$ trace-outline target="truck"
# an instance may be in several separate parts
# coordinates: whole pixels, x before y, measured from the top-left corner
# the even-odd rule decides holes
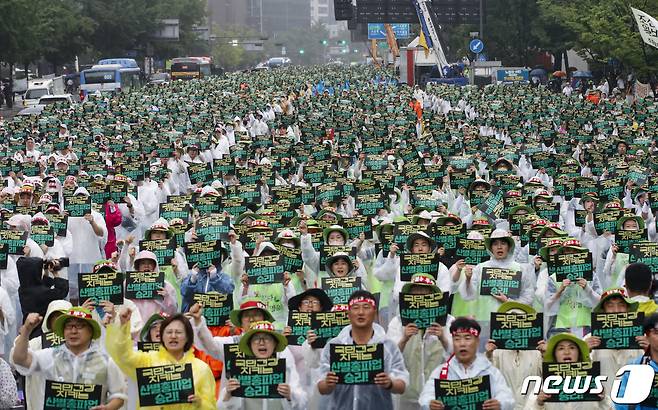
[[[48,95],[59,95],[65,93],[65,83],[64,76],[55,77],[53,74],[52,76],[44,76],[44,78],[37,79],[29,81],[28,88],[23,99],[23,107],[30,107],[36,105],[41,97]]]

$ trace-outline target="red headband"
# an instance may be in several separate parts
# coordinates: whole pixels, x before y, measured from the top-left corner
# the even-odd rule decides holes
[[[370,304],[373,308],[376,308],[376,304],[374,299],[367,297],[357,297],[357,298],[350,300],[348,304],[349,308],[351,309],[354,304],[361,303],[366,303]]]
[[[458,328],[451,332],[452,335],[461,334],[469,334],[474,336],[475,337],[479,337],[480,332],[477,329],[473,328]]]

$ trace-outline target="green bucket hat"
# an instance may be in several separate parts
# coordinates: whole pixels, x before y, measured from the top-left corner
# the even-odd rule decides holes
[[[546,233],[550,231],[554,233],[559,237],[564,237],[568,235],[568,233],[562,229],[558,223],[549,223],[543,227],[539,233],[539,238],[543,238]]]
[[[338,225],[332,225],[329,227],[324,229],[323,232],[323,239],[325,243],[327,243],[328,237],[331,232],[339,232],[345,238],[345,242],[346,244],[349,240],[349,234],[342,226]]]
[[[568,333],[560,333],[551,337],[547,343],[546,351],[544,355],[544,362],[551,363],[555,363],[556,361],[554,351],[558,343],[562,341],[567,340],[572,342],[576,344],[579,350],[581,356],[581,360],[588,362],[590,361],[589,355],[590,351],[588,346],[586,342],[572,334]]]
[[[241,327],[241,314],[247,310],[258,309],[262,310],[264,315],[265,319],[270,322],[274,322],[274,318],[268,310],[266,304],[258,299],[254,298],[246,298],[240,305],[239,309],[235,309],[230,312],[229,317],[231,322],[237,327]]]
[[[276,331],[271,321],[260,321],[252,323],[250,329],[240,338],[239,347],[240,351],[244,352],[247,356],[255,356],[250,346],[251,337],[257,333],[267,333],[274,337],[277,342],[275,352],[282,352],[287,347],[288,343],[286,337]]]
[[[560,253],[565,249],[573,249],[581,252],[588,251],[589,251],[589,249],[585,247],[582,246],[580,241],[574,238],[565,238],[561,247],[560,252]]]
[[[542,259],[542,260],[548,262],[549,252],[551,248],[558,248],[562,246],[564,241],[560,238],[553,238],[547,243],[548,244],[540,249],[539,250],[539,255]]]
[[[455,225],[459,225],[463,223],[463,222],[459,216],[452,214],[447,214],[449,215],[439,217],[436,221],[436,225],[440,226],[444,226],[449,222],[453,222]]]
[[[642,231],[645,229],[645,222],[641,216],[637,215],[632,215],[634,216],[624,216],[620,218],[617,222],[616,230],[624,230],[622,229],[623,225],[626,221],[633,220],[637,222],[639,230]]]
[[[639,302],[634,302],[629,299],[625,289],[623,288],[612,288],[605,291],[601,294],[600,300],[597,305],[593,309],[593,313],[604,313],[603,306],[606,301],[611,298],[618,297],[624,300],[628,306],[628,311],[636,311],[639,305]]]
[[[487,250],[491,252],[491,245],[494,239],[503,239],[507,241],[509,245],[509,255],[513,254],[515,246],[515,242],[513,238],[509,232],[505,230],[501,229],[495,229],[488,238],[485,238],[485,245]]]
[[[410,282],[406,283],[402,288],[402,293],[408,294],[413,286],[425,286],[431,288],[433,293],[441,293],[441,289],[436,285],[436,281],[431,275],[423,273],[419,273],[413,275]]]
[[[522,311],[527,314],[533,314],[537,311],[531,306],[517,302],[513,301],[507,301],[499,306],[497,313],[507,313],[513,309],[518,309]]]
[[[92,327],[92,339],[98,339],[101,335],[101,330],[100,325],[97,321],[93,319],[91,311],[82,307],[73,307],[58,317],[53,325],[53,332],[64,339],[64,327],[66,322],[70,319],[78,319],[84,321]]]
[[[515,206],[509,209],[509,215],[516,215],[519,211],[524,210],[529,214],[535,214],[535,210],[531,207],[526,205],[518,205],[520,206]]]
[[[436,247],[436,243],[434,239],[432,239],[426,232],[418,231],[420,232],[415,232],[409,235],[406,242],[405,246],[407,251],[411,250],[413,243],[416,239],[423,239],[428,241],[431,250],[430,252],[434,251]]]
[[[146,341],[146,338],[149,333],[151,328],[156,322],[165,320],[170,315],[164,312],[158,312],[149,317],[144,326],[140,332],[140,341]]]

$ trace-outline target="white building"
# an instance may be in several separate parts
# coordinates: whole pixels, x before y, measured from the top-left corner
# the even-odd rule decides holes
[[[334,18],[333,0],[310,0],[311,12],[311,20],[312,24],[324,24],[329,32],[331,38],[337,37],[340,30],[346,30],[346,22],[342,21],[337,22]]]

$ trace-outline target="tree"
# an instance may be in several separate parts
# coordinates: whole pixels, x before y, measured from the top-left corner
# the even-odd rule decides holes
[[[261,38],[259,33],[246,27],[236,26],[224,26],[221,28],[217,27],[213,27],[213,33],[217,36],[212,48],[212,53],[215,62],[226,70],[231,71],[248,67],[253,65],[263,58],[263,52],[245,51],[242,43],[246,40],[253,40]],[[233,40],[237,40],[236,46],[233,45]]]

